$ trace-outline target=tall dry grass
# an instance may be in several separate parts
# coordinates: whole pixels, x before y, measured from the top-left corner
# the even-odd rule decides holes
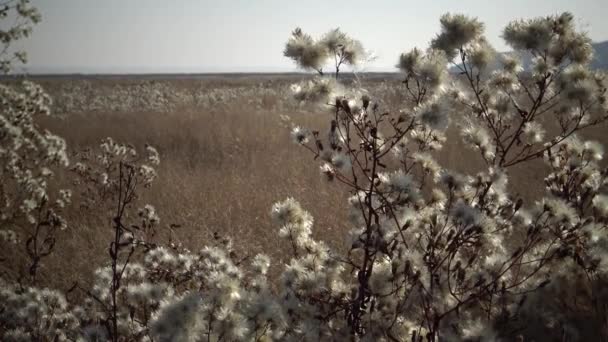
[[[109,137],[141,147],[148,143],[158,148],[162,159],[158,172],[159,178],[145,195],[144,201],[155,206],[161,218],[164,236],[195,250],[209,243],[215,232],[231,237],[243,257],[263,251],[280,262],[287,261],[289,249],[281,243],[267,213],[272,204],[289,196],[296,197],[315,219],[314,234],[336,247],[344,247],[344,233],[349,229],[346,218],[346,193],[336,184],[329,184],[320,177],[318,163],[290,140],[289,133],[280,120],[280,115],[289,115],[295,123],[326,132],[328,112],[284,111],[295,106],[281,105],[286,87],[296,78],[258,79],[249,78],[213,78],[206,80],[155,80],[165,87],[197,92],[238,89],[256,86],[267,91],[262,99],[251,99],[255,92],[232,94],[231,106],[223,107],[176,104],[172,112],[133,109],[128,111],[58,112],[59,117],[46,119],[42,125],[65,138],[72,153],[99,143],[102,138]],[[110,238],[110,217],[91,209],[80,208],[75,200],[68,214],[70,228],[60,236],[55,252],[45,262],[41,272],[46,284],[66,289],[75,281],[88,282],[93,270],[107,260],[107,248]],[[474,152],[465,151],[455,128],[451,128],[448,134],[448,143],[436,158],[445,167],[464,172],[473,172],[483,165]],[[543,194],[544,165],[539,161],[514,170],[509,186],[514,192],[532,200]],[[399,81],[393,80],[394,85],[368,79],[365,85],[371,92],[378,91],[387,109],[399,109]],[[91,91],[106,91],[114,86],[137,86],[146,81],[132,79],[88,80]],[[48,91],[61,101],[60,91],[70,80],[42,80]],[[588,138],[607,142],[605,125],[585,132]],[[71,182],[70,173],[59,176],[63,184]],[[393,93],[387,92],[388,86],[398,90]],[[255,108],[251,103],[262,103]]]

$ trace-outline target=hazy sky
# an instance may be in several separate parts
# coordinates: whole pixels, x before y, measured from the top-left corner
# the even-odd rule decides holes
[[[294,70],[293,64],[282,56],[283,47],[293,28],[299,26],[316,37],[331,28],[338,27],[363,42],[366,47],[374,51],[378,57],[368,70],[391,70],[399,54],[416,46],[424,48],[439,30],[439,16],[446,12],[458,12],[479,17],[486,25],[486,33],[491,42],[500,50],[507,49],[500,38],[501,29],[512,19],[559,13],[566,10],[574,13],[580,26],[589,32],[592,40],[599,41],[608,39],[607,0],[505,0],[501,1],[479,0],[440,1],[434,0],[411,1],[365,0],[332,1],[326,0],[291,1],[287,0],[50,0],[32,0],[41,11],[44,21],[36,27],[32,37],[22,45],[29,54],[30,61],[28,69],[35,72],[198,72],[261,71],[285,71]]]

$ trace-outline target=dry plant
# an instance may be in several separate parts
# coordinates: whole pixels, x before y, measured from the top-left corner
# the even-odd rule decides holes
[[[51,98],[37,85],[27,81],[15,86],[0,85],[0,104],[2,111],[0,118],[0,140],[2,144],[0,150],[0,177],[3,181],[0,185],[0,237],[3,243],[15,246],[20,238],[25,241],[25,251],[27,255],[27,272],[22,269],[13,269],[9,277],[20,281],[27,276],[34,283],[42,259],[48,256],[54,249],[57,231],[67,228],[61,212],[70,201],[71,194],[69,190],[61,190],[56,193],[48,193],[48,183],[53,177],[53,168],[57,166],[66,166],[68,162],[63,139],[39,128],[36,122],[38,117],[50,114]],[[29,35],[32,25],[40,20],[39,12],[25,1],[4,1],[0,6],[0,18],[11,17],[13,25],[5,30],[0,30],[0,72],[5,73],[11,69],[11,65],[18,61],[25,62],[26,56],[24,52],[11,52],[9,48],[13,42]],[[22,233],[18,237],[16,232]]]
[[[534,55],[533,70],[522,70],[517,56],[505,57],[497,68],[491,68],[494,52],[483,35],[483,25],[476,19],[450,13],[441,18],[442,29],[426,52],[416,49],[400,56],[398,66],[403,73],[404,102],[395,110],[374,99],[374,94],[340,81],[340,67],[364,59],[362,44],[336,29],[317,41],[297,28],[288,42],[284,53],[301,67],[316,71],[320,76],[291,87],[296,102],[327,112],[326,135],[287,120],[293,141],[319,160],[321,177],[350,193],[344,218],[350,228],[345,249],[313,237],[313,217],[292,197],[273,205],[270,214],[289,257],[271,273],[272,256],[237,253],[229,237],[216,232],[207,247],[194,249],[164,235],[153,203],[163,196],[145,196],[160,169],[159,151],[148,145],[144,150],[106,138],[97,146],[73,155],[74,200],[82,210],[107,218],[107,255],[95,271],[93,284],[78,282],[67,291],[50,290],[35,276],[41,259],[52,252],[57,229],[66,226],[58,213],[70,198],[68,191],[58,192],[58,200],[51,202],[46,181],[52,174],[51,168],[67,164],[64,140],[40,130],[36,115],[48,113],[48,97],[35,85],[3,86],[0,139],[4,202],[2,221],[3,237],[26,233],[28,260],[2,260],[5,267],[0,294],[0,336],[6,341],[89,341],[288,341],[345,340],[378,341],[481,341],[534,339],[538,329],[547,328],[558,341],[584,338],[578,322],[569,319],[546,297],[577,285],[588,288],[594,339],[607,340],[605,296],[603,289],[607,258],[608,171],[599,164],[604,152],[600,144],[579,138],[579,131],[607,120],[606,81],[587,67],[592,56],[589,38],[575,30],[570,13],[555,16],[512,22],[502,35],[512,48]],[[467,176],[441,166],[434,156],[448,141],[447,129],[455,121],[464,143],[479,156],[483,170]],[[507,192],[510,169],[541,159],[547,163],[546,196],[536,202]],[[335,77],[327,77],[321,68],[333,61]],[[339,206],[329,206],[326,215],[340,217]],[[17,270],[28,265],[31,277],[23,278]],[[460,72],[455,78],[448,74],[450,62]],[[539,320],[539,327],[525,326],[530,317]],[[275,138],[264,136],[260,149]],[[36,13],[20,7],[17,15]],[[5,178],[16,183],[5,187]]]

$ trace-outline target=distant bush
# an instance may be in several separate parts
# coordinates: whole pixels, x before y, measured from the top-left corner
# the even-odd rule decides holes
[[[296,28],[283,53],[304,69],[317,71],[319,77],[292,86],[294,101],[328,109],[328,133],[292,125],[292,139],[320,162],[321,176],[350,190],[349,215],[353,228],[347,237],[351,248],[343,254],[312,238],[313,218],[292,197],[277,203],[269,211],[293,257],[280,268],[280,277],[270,277],[271,259],[263,254],[239,259],[229,238],[217,235],[212,244],[196,252],[158,238],[159,217],[151,204],[141,203],[140,194],[153,183],[161,156],[149,145],[143,152],[108,138],[97,147],[77,153],[72,167],[78,204],[106,213],[112,230],[108,248],[108,263],[98,268],[92,288],[75,284],[67,293],[41,288],[29,264],[30,277],[19,276],[20,265],[4,260],[15,273],[5,272],[0,293],[0,334],[2,340],[181,341],[282,341],[353,340],[376,341],[490,341],[534,338],[534,329],[546,328],[563,340],[575,340],[583,334],[575,322],[567,319],[546,296],[577,285],[591,289],[590,309],[597,330],[591,334],[598,339],[607,337],[605,293],[598,285],[605,277],[608,259],[608,170],[599,166],[604,150],[598,143],[582,140],[576,133],[608,119],[605,80],[588,69],[591,53],[589,38],[575,30],[570,13],[510,23],[502,35],[512,48],[535,55],[533,71],[522,71],[516,55],[505,57],[499,70],[487,70],[494,51],[483,36],[484,24],[471,17],[446,14],[441,19],[441,30],[426,51],[415,49],[400,56],[397,66],[403,73],[403,82],[398,85],[408,99],[396,112],[382,107],[371,93],[339,83],[341,64],[355,64],[365,55],[361,43],[334,29],[317,41]],[[37,86],[27,83],[21,88],[1,87],[0,140],[3,201],[9,204],[1,220],[3,232],[17,224],[33,229],[26,245],[32,264],[52,251],[55,227],[66,227],[56,212],[70,200],[69,192],[61,190],[53,203],[45,190],[50,166],[66,166],[65,143],[49,133],[39,133],[34,115],[46,112],[48,98]],[[540,158],[547,162],[547,197],[532,204],[507,192],[509,169]],[[476,175],[463,175],[438,165],[432,154],[446,144],[448,126],[457,125],[463,140],[486,167]],[[336,77],[328,77],[322,68],[332,61]],[[525,318],[540,320],[540,325],[527,329]],[[67,295],[76,293],[81,300],[66,300]],[[448,72],[449,65],[459,70],[455,76]],[[17,184],[3,190],[9,179]],[[15,233],[2,234],[16,241]]]

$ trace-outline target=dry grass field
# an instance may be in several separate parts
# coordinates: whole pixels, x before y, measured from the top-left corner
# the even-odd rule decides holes
[[[237,250],[249,255],[264,251],[278,257],[284,250],[276,237],[277,228],[272,225],[268,214],[272,203],[290,196],[298,198],[315,217],[318,236],[338,243],[344,230],[345,198],[336,184],[327,184],[320,176],[316,162],[304,151],[291,142],[288,129],[283,126],[279,114],[291,115],[294,121],[308,126],[323,127],[327,125],[326,113],[303,113],[296,109],[281,111],[271,107],[274,102],[285,101],[283,90],[288,89],[290,83],[269,81],[270,91],[259,109],[251,105],[252,96],[262,96],[259,92],[232,99],[230,108],[221,108],[213,104],[202,106],[175,104],[177,108],[167,111],[163,108],[133,109],[62,112],[55,110],[60,118],[52,118],[43,123],[47,128],[65,138],[71,152],[99,144],[102,138],[109,137],[141,147],[148,143],[156,147],[162,156],[158,179],[150,190],[145,192],[145,202],[153,204],[159,213],[165,232],[194,251],[208,244],[215,231],[233,238]],[[47,260],[43,273],[50,282],[61,287],[67,286],[79,277],[92,275],[92,270],[105,261],[110,232],[109,218],[99,215],[96,211],[73,207],[68,216],[71,232],[61,237],[56,253]],[[249,87],[254,80],[243,79],[236,82],[226,79],[217,84],[214,80],[200,82],[183,80],[160,81],[164,86],[189,90],[196,84],[229,92],[237,88]],[[90,81],[93,87],[109,87],[131,81],[108,81]],[[51,94],[64,84],[63,80],[43,83]],[[181,226],[168,232],[170,223]],[[62,267],[67,259],[73,265],[69,268]],[[70,179],[68,174],[63,180],[69,184]],[[55,97],[58,107],[62,99]]]
[[[277,237],[277,228],[272,225],[268,213],[272,204],[289,196],[298,199],[315,218],[314,234],[337,247],[343,246],[346,229],[346,194],[339,184],[328,183],[320,177],[318,164],[308,152],[292,143],[280,115],[289,115],[294,123],[324,131],[328,129],[328,113],[321,109],[302,107],[289,99],[289,84],[303,79],[302,75],[259,76],[236,76],[153,78],[47,79],[38,80],[53,97],[56,116],[42,122],[45,127],[66,139],[71,153],[99,144],[101,139],[109,136],[118,141],[131,143],[138,147],[150,144],[158,148],[162,162],[158,170],[159,178],[145,194],[144,201],[155,206],[160,216],[165,235],[195,251],[210,242],[215,232],[232,237],[237,250],[246,256],[264,252],[282,262],[287,260],[289,250]],[[48,283],[66,289],[75,281],[88,281],[93,269],[104,262],[111,231],[109,217],[92,210],[75,206],[69,209],[69,232],[60,237],[55,253],[46,260],[41,275]],[[436,158],[445,167],[460,171],[475,171],[482,164],[476,155],[463,147],[456,131],[453,127],[448,133],[448,143]],[[378,98],[388,110],[400,109],[400,82],[394,75],[364,76],[360,81],[362,86]],[[539,161],[512,172],[511,189],[532,201],[543,193],[542,184],[544,165]],[[589,138],[608,142],[604,125],[588,130],[585,135]],[[61,178],[65,185],[70,183],[71,177],[68,173]],[[175,223],[179,228],[168,228]],[[67,261],[72,267],[63,267]]]
[[[317,341],[608,342],[608,129],[608,46],[606,26],[590,11],[599,3],[511,5],[506,19],[480,4],[426,4],[411,11],[406,5],[342,6],[323,11],[323,3],[300,6],[265,3],[167,5],[163,3],[95,4],[57,3],[50,7],[35,0],[0,0],[0,275],[0,341],[179,342],[204,341]]]

